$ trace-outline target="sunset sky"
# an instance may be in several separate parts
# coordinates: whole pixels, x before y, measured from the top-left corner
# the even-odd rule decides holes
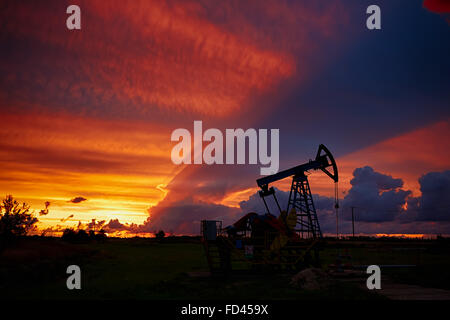
[[[280,170],[306,162],[314,157],[319,143],[325,144],[335,156],[340,172],[341,232],[350,233],[349,206],[357,206],[358,232],[369,234],[450,234],[450,7],[443,1],[375,1],[381,8],[382,30],[366,29],[366,9],[374,1],[257,1],[161,0],[7,1],[0,3],[0,195],[10,194],[30,204],[38,215],[49,200],[48,214],[39,216],[39,229],[50,232],[96,221],[104,221],[104,228],[112,234],[147,234],[159,229],[176,234],[198,234],[200,219],[219,219],[228,224],[250,211],[263,209],[261,200],[256,196],[260,165],[174,165],[171,160],[171,132],[179,127],[193,131],[193,120],[202,120],[204,128],[280,129]],[[333,201],[334,184],[324,173],[312,172],[310,182],[319,212],[319,220],[325,233],[335,232]],[[68,30],[66,9],[72,3],[81,7],[82,30]],[[282,199],[291,182],[287,179],[277,184]]]

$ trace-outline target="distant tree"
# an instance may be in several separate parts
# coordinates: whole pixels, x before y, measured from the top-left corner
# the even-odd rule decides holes
[[[160,230],[156,233],[155,232],[155,236],[157,239],[161,239],[165,237],[166,235],[164,231]]]
[[[88,242],[93,239],[86,231],[82,229],[76,230],[69,228],[68,228],[63,231],[62,238],[62,240],[69,242],[76,243],[84,243]]]
[[[95,236],[95,239],[99,241],[102,241],[106,239],[107,238],[106,231],[104,229],[100,229]]]
[[[103,241],[104,240],[107,238],[106,233],[104,229],[100,229],[99,231],[90,230],[89,232],[89,236],[91,240]]]
[[[30,206],[25,203],[20,204],[12,195],[7,195],[2,201],[0,208],[0,235],[7,238],[17,236],[26,235],[34,226],[39,220],[30,212]]]
[[[75,230],[74,229],[66,228],[63,232],[62,236],[62,240],[70,242],[72,242],[76,240],[76,236],[77,234]]]
[[[88,242],[89,240],[89,236],[88,234],[85,230],[81,229],[79,230],[78,231],[76,236],[77,241],[82,242]]]
[[[165,237],[165,232],[163,230],[159,230],[156,234],[155,232],[155,236],[157,239],[161,239]]]

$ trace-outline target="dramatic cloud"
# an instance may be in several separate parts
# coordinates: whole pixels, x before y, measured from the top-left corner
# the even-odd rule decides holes
[[[66,11],[69,1],[29,2],[3,1],[0,10],[0,39],[8,50],[0,50],[0,104],[3,122],[0,132],[1,182],[8,181],[8,192],[25,197],[34,205],[43,198],[62,199],[82,191],[89,200],[82,208],[77,208],[77,217],[87,223],[91,217],[110,220],[119,216],[120,220],[140,224],[146,217],[145,209],[158,203],[165,195],[159,186],[174,182],[167,189],[169,202],[184,201],[189,191],[183,186],[198,179],[199,183],[192,192],[193,200],[218,204],[230,193],[254,186],[254,173],[241,174],[242,182],[237,179],[214,181],[216,170],[206,170],[212,174],[206,185],[200,186],[206,175],[181,175],[174,181],[182,167],[175,168],[170,160],[170,132],[182,122],[184,126],[197,116],[218,121],[235,117],[244,122],[255,121],[256,115],[262,113],[260,101],[273,94],[278,99],[278,91],[288,80],[303,83],[314,70],[314,58],[326,40],[338,42],[341,27],[347,26],[346,11],[338,1],[328,2],[327,6],[286,1],[245,2],[233,1],[214,4],[198,1],[78,1],[82,14],[82,32],[71,32],[65,28]],[[54,207],[54,219],[64,219],[72,202]],[[251,118],[240,116],[241,111],[252,112],[252,108],[258,110]],[[52,223],[50,218],[42,218],[47,223]]]
[[[374,171],[371,167],[366,166],[362,168],[357,168],[353,173],[354,177],[350,182],[352,186],[345,197],[343,203],[347,207],[354,206],[358,208],[358,217],[359,221],[374,222],[391,221],[395,219],[399,212],[403,210],[407,198],[412,192],[399,189],[403,186],[402,180],[393,178],[391,176],[382,174]]]
[[[75,203],[80,203],[84,201],[87,201],[87,199],[83,197],[79,196],[80,197],[76,197],[70,200],[70,202]]]
[[[422,197],[411,198],[411,191],[402,189],[403,185],[402,179],[393,177],[376,171],[370,166],[354,169],[350,190],[341,201],[339,211],[341,232],[347,233],[351,232],[351,207],[354,206],[358,225],[358,232],[376,233],[385,232],[401,233],[408,229],[405,225],[409,225],[410,231],[423,232],[437,229],[431,225],[420,223],[420,221],[449,221],[449,203],[445,195],[449,194],[450,182],[449,171],[438,173],[428,173],[419,179]],[[239,209],[222,205],[211,204],[199,202],[195,204],[192,200],[171,202],[165,201],[150,210],[151,216],[146,224],[138,229],[148,232],[160,227],[180,232],[197,232],[199,220],[206,219],[224,220],[225,225],[233,222],[241,215],[251,212],[262,214],[267,211],[259,195],[256,191],[245,200],[239,202]],[[323,233],[334,233],[336,229],[336,213],[334,208],[335,200],[330,197],[314,194],[313,198]],[[290,192],[276,189],[276,194],[281,208],[285,209]],[[278,208],[272,197],[267,197],[266,201],[272,214],[278,215]],[[433,206],[425,205],[433,202]]]
[[[51,215],[42,216],[40,220],[45,228],[73,212],[86,224],[93,217],[101,220],[115,218],[130,223],[141,223],[148,215],[145,210],[150,206],[154,205],[165,196],[157,186],[165,185],[180,168],[176,168],[170,160],[170,132],[159,125],[138,121],[94,119],[60,113],[32,112],[28,114],[2,114],[3,124],[0,128],[0,157],[2,164],[0,168],[1,189],[25,200],[34,208],[42,208],[42,199],[48,199],[52,204]],[[81,203],[74,203],[70,201],[75,195],[80,195],[89,200]]]
[[[259,194],[259,190],[253,194],[246,200],[240,202],[239,206],[244,213],[254,212],[260,214],[266,213],[266,209],[263,201]],[[317,211],[334,211],[334,199],[324,196],[317,194],[312,194],[315,207]],[[275,190],[276,197],[282,210],[285,210],[288,202],[290,192],[288,191],[279,190],[278,188],[274,188]],[[270,197],[266,197],[266,202],[269,208],[270,213],[278,216],[279,210],[275,201],[272,196],[268,196]]]
[[[104,229],[108,232],[124,231],[128,231],[129,230],[129,226],[126,225],[119,222],[119,219],[111,219],[108,223],[104,225]]]
[[[341,200],[339,212],[339,233],[348,234],[352,231],[350,208],[355,206],[356,234],[378,234],[382,233],[391,234],[423,234],[450,233],[450,203],[447,196],[450,192],[450,171],[428,173],[419,179],[422,196],[411,198],[411,191],[402,189],[403,183],[401,179],[377,172],[372,168],[367,166],[353,170],[352,186],[347,195]],[[201,220],[216,220],[223,221],[224,226],[230,225],[249,212],[263,214],[267,211],[257,190],[245,200],[239,202],[239,208],[219,204],[203,202],[189,198],[173,201],[168,198],[149,210],[150,217],[142,224],[123,224],[117,219],[112,219],[104,227],[109,232],[123,231],[134,234],[155,232],[160,229],[177,234],[198,234]],[[336,234],[336,222],[335,199],[317,194],[312,194],[322,232],[328,234]],[[282,210],[286,208],[289,192],[275,188],[277,197]],[[271,214],[278,215],[279,211],[272,197],[268,197],[266,200]],[[438,225],[434,222],[445,222]]]
[[[335,232],[336,226],[336,218],[334,206],[335,204],[335,200],[329,197],[313,194],[313,200],[317,213],[322,232],[327,233]],[[257,192],[250,196],[248,200],[241,201],[239,204],[243,214],[251,212],[262,214],[267,211],[265,208],[263,201]],[[287,204],[289,197],[289,191],[285,191],[275,188],[276,192],[276,196],[282,210],[286,209]],[[267,197],[266,200],[268,206],[271,214],[278,216],[279,211],[277,205],[272,197]]]
[[[267,212],[267,210],[262,199],[259,194],[259,190],[257,192],[250,196],[248,200],[240,201],[239,205],[241,209],[244,213],[254,212],[259,214],[263,214]],[[288,200],[289,196],[289,192],[282,191],[277,188],[275,188],[276,197],[282,210],[285,210]],[[273,197],[271,196],[265,198],[268,207],[271,214],[278,215],[279,210]]]
[[[149,218],[144,229],[148,232],[158,229],[180,233],[188,231],[198,233],[199,221],[205,219],[217,219],[224,220],[224,224],[233,222],[237,214],[242,212],[239,208],[239,201],[227,198],[228,195],[245,190],[256,189],[257,167],[248,165],[230,166],[225,165],[195,166],[191,165],[183,168],[164,188],[165,194],[164,200],[149,209]]]
[[[353,14],[360,11],[360,5],[348,5],[338,1],[296,1],[282,0],[252,1],[154,0],[79,0],[82,13],[82,31],[70,31],[65,28],[66,8],[71,1],[6,1],[0,7],[0,40],[6,50],[0,50],[0,103],[2,122],[0,129],[0,179],[3,192],[24,197],[33,207],[42,208],[42,198],[52,202],[52,217],[44,215],[41,220],[49,225],[73,212],[86,225],[94,218],[107,221],[110,228],[130,232],[143,232],[161,229],[182,233],[197,233],[200,219],[219,217],[228,222],[247,210],[263,213],[265,209],[256,191],[255,179],[259,176],[257,166],[207,166],[175,167],[170,160],[170,133],[174,128],[191,126],[193,119],[204,119],[208,126],[218,128],[279,126],[282,134],[280,160],[286,164],[297,164],[298,154],[292,151],[305,141],[316,143],[321,134],[348,146],[344,151],[336,147],[342,190],[353,189],[352,203],[361,200],[359,194],[366,189],[372,192],[366,203],[389,201],[395,211],[408,189],[419,194],[418,177],[427,172],[448,169],[449,150],[440,144],[449,134],[449,122],[444,112],[436,113],[446,87],[445,74],[434,71],[447,65],[441,58],[447,47],[435,54],[436,59],[424,59],[422,54],[412,54],[410,42],[397,41],[395,32],[404,33],[395,23],[383,33],[382,44],[387,40],[396,47],[378,60],[366,54],[379,52],[376,42],[355,36],[365,30]],[[404,69],[394,69],[407,78],[407,88],[398,88],[381,80],[379,85],[368,85],[364,78],[383,79],[384,73],[369,72],[362,66],[353,78],[337,66],[347,70],[357,61],[375,66],[390,59],[387,69],[404,63]],[[312,185],[321,221],[331,231],[334,219],[333,201],[323,196],[332,193],[333,185],[326,175],[316,174]],[[428,33],[416,47],[431,48],[440,42],[432,37],[447,31],[434,32],[429,25],[418,17],[404,27],[412,34],[420,30]],[[326,83],[327,88],[340,94],[325,98],[332,106],[322,107],[319,100],[302,99],[319,82]],[[351,183],[353,169],[366,165],[402,178],[404,186],[399,186],[399,180],[374,173],[355,177],[354,187]],[[434,125],[393,138],[391,128],[414,129],[418,124],[413,122],[418,116],[421,124],[436,121]],[[367,101],[374,101],[380,106],[391,106],[393,99],[402,119],[367,105]],[[349,154],[342,154],[365,146],[347,138],[343,132],[376,144]],[[396,5],[385,9],[393,21],[403,12]],[[84,203],[64,201],[81,193],[90,200]],[[352,130],[336,130],[327,125],[327,120]],[[425,1],[426,8],[436,11],[437,1]],[[424,16],[430,16],[416,4],[404,9],[409,11],[413,7]],[[287,200],[286,192],[280,191],[278,196],[283,206]],[[293,110],[284,109],[288,99],[293,100]],[[436,74],[442,85],[429,81]],[[413,83],[434,88],[423,91]],[[411,98],[410,92],[416,92],[423,100]],[[328,130],[309,130],[320,125]],[[373,91],[358,90],[358,84]],[[411,101],[399,95],[404,90]],[[333,72],[344,77],[328,77]],[[375,226],[371,216],[367,225]],[[365,119],[373,123],[367,129]],[[369,210],[383,211],[380,206]]]
[[[110,220],[104,227],[107,232],[125,231],[132,234],[153,233],[157,230],[163,230],[166,232],[176,234],[189,234],[194,235],[200,233],[200,220],[216,220],[223,221],[224,226],[231,224],[241,216],[241,212],[239,209],[217,204],[202,202],[195,202],[188,199],[181,201],[173,202],[167,205],[164,200],[156,206],[149,209],[149,217],[143,224],[123,224],[117,219]]]
[[[353,169],[366,165],[388,172],[394,172],[397,176],[401,177],[404,183],[404,189],[413,191],[415,197],[420,193],[418,179],[422,175],[431,171],[440,171],[448,169],[448,159],[450,159],[450,149],[443,146],[442,141],[447,141],[450,137],[450,120],[448,117],[439,121],[385,140],[357,151],[338,158],[337,160],[340,172],[340,185],[342,189],[351,188],[350,180],[353,179]],[[324,176],[322,184],[329,183]]]
[[[350,182],[354,189],[359,187],[370,188],[374,188],[379,191],[384,191],[392,189],[399,188],[403,186],[403,181],[400,179],[395,179],[390,176],[375,172],[371,167],[367,166],[362,168],[357,168],[353,173],[354,178]]]
[[[408,205],[408,212],[415,216],[416,221],[450,221],[450,171],[445,171],[441,172],[430,172],[419,178],[420,188],[422,195],[419,197],[411,199]]]
[[[148,221],[138,229],[141,232],[150,232],[161,229],[171,233],[184,234],[200,234],[200,220],[216,220],[223,221],[224,226],[231,224],[241,216],[241,212],[239,209],[218,204],[202,202],[194,202],[187,199],[179,202],[173,203],[166,207],[163,202],[156,207],[149,209],[150,215]]]
[[[351,188],[341,204],[341,213],[346,221],[342,221],[342,228],[347,234],[351,230],[348,222],[351,218],[350,206],[355,206],[355,213],[359,232],[372,233],[394,233],[398,234],[405,233],[450,233],[450,201],[448,197],[450,193],[450,171],[428,173],[419,178],[421,196],[412,198],[410,190],[401,190],[402,182],[389,176],[375,172],[371,167],[355,169]]]
[[[78,5],[82,8],[82,31],[70,33],[64,26],[66,1],[9,3],[0,11],[3,38],[11,42],[33,43],[33,54],[39,57],[37,64],[29,49],[14,57],[14,63],[1,66],[6,75],[0,82],[8,88],[10,96],[39,102],[44,105],[82,106],[87,105],[104,110],[105,105],[120,112],[133,110],[145,115],[152,111],[165,110],[221,116],[237,111],[254,96],[270,91],[283,81],[297,75],[304,78],[309,70],[309,65],[302,62],[299,67],[294,54],[300,54],[305,59],[311,56],[320,40],[336,33],[336,16],[345,17],[345,11],[335,2],[320,8],[311,5],[272,1],[245,3],[240,1],[203,5],[195,1],[79,1]],[[261,21],[268,21],[268,27],[261,28]],[[24,95],[23,88],[30,88]]]

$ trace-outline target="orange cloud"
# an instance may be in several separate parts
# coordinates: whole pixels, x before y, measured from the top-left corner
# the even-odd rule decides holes
[[[0,158],[2,164],[0,168],[0,194],[12,194],[22,200],[29,202],[35,208],[41,207],[43,201],[49,200],[52,204],[52,209],[48,215],[39,219],[48,225],[65,217],[70,213],[76,213],[76,217],[84,221],[92,218],[105,219],[120,216],[122,221],[141,222],[147,217],[146,211],[149,206],[161,200],[164,196],[159,189],[161,184],[167,183],[178,169],[170,162],[170,134],[161,126],[129,121],[98,120],[66,115],[34,114],[24,115],[2,114],[3,124],[0,128]],[[74,204],[69,201],[81,194],[89,200]]]
[[[209,170],[198,176],[194,167],[177,176],[182,168],[173,166],[170,160],[170,129],[161,123],[194,115],[218,118],[240,114],[249,108],[253,100],[280,88],[286,79],[304,80],[313,72],[311,61],[320,46],[321,39],[339,35],[338,23],[345,21],[345,12],[339,2],[333,2],[324,8],[311,4],[282,1],[229,1],[221,3],[185,1],[118,1],[82,0],[77,3],[82,9],[82,31],[68,31],[65,27],[67,1],[35,2],[8,2],[0,12],[2,24],[1,41],[19,43],[10,58],[0,62],[2,73],[0,96],[3,124],[0,128],[1,192],[10,193],[38,207],[48,198],[52,204],[51,214],[40,220],[50,224],[71,214],[87,223],[91,219],[113,219],[119,217],[122,222],[141,223],[146,216],[147,208],[158,203],[167,195],[167,203],[189,197],[186,193],[186,181],[196,189],[190,193],[194,203],[204,200],[216,204],[234,204],[246,194],[240,190],[254,187],[255,174],[234,171],[243,182],[235,184],[225,170],[213,168],[214,174],[203,180]],[[68,201],[80,194],[90,200],[74,205]],[[143,117],[151,121],[128,120]],[[223,180],[217,184],[218,171]],[[245,174],[252,178],[243,180]]]
[[[8,6],[1,17],[10,33],[20,38],[38,40],[43,44],[41,50],[48,50],[52,54],[38,55],[40,61],[21,61],[28,71],[18,77],[13,73],[19,66],[12,66],[7,77],[22,84],[20,90],[28,86],[37,90],[49,90],[61,100],[83,102],[86,97],[91,97],[91,104],[110,104],[110,108],[132,108],[144,114],[156,109],[176,111],[192,111],[199,114],[222,116],[236,112],[246,104],[253,95],[269,91],[284,80],[294,76],[305,77],[309,70],[307,58],[317,46],[318,38],[313,39],[312,34],[325,37],[335,33],[334,15],[342,13],[338,6],[332,4],[325,9],[314,10],[306,5],[272,2],[255,2],[248,4],[240,2],[225,3],[209,8],[191,1],[79,1],[82,12],[82,30],[71,32],[64,27],[64,13],[56,16],[55,12],[65,12],[66,2],[38,3],[14,3]],[[266,27],[252,23],[250,19],[267,22]]]

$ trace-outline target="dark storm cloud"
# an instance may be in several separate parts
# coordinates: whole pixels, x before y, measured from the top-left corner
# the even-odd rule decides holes
[[[381,233],[404,233],[443,234],[450,233],[450,198],[450,171],[427,173],[419,179],[422,195],[414,198],[410,197],[412,191],[400,189],[404,185],[401,179],[377,172],[372,168],[367,166],[354,170],[351,182],[352,187],[346,196],[341,201],[339,211],[339,233],[351,234],[351,206],[355,206],[356,233],[372,234]],[[247,199],[239,203],[240,208],[234,208],[223,205],[198,201],[188,198],[182,200],[172,201],[165,200],[149,210],[150,216],[146,222],[140,225],[127,225],[120,223],[118,219],[112,220],[104,226],[106,231],[126,231],[134,233],[148,233],[160,229],[173,233],[186,234],[198,234],[201,220],[205,219],[223,221],[223,226],[230,225],[246,213],[253,212],[263,214],[267,211],[257,191]],[[336,215],[334,198],[313,194],[314,203],[323,233],[334,234],[336,230]],[[289,191],[280,190],[275,188],[277,197],[282,209],[286,208],[289,195]],[[268,197],[266,201],[272,214],[278,215],[278,209],[272,197]],[[408,205],[407,211],[403,206],[407,201]]]
[[[239,203],[241,210],[245,213],[254,212],[259,214],[263,214],[267,211],[265,207],[262,199],[259,194],[259,191],[257,191],[246,200]],[[316,194],[313,194],[313,199],[316,210],[329,211],[334,211],[334,199]],[[290,192],[288,191],[279,190],[278,188],[274,188],[276,196],[282,210],[285,210],[288,202]],[[271,196],[266,198],[266,202],[269,208],[271,214],[278,215],[279,211],[275,201]]]
[[[135,234],[146,233],[154,233],[158,230],[164,230],[165,232],[177,234],[188,234],[192,235],[200,233],[200,220],[215,220],[222,221],[224,227],[233,223],[242,216],[241,211],[237,208],[230,207],[218,204],[202,202],[195,202],[190,199],[183,200],[168,204],[163,202],[154,207],[149,209],[150,216],[144,223],[139,225],[135,224],[123,224],[117,219],[112,219],[102,227],[108,232],[123,231]]]
[[[340,212],[346,221],[342,221],[342,230],[347,233],[351,230],[348,222],[351,218],[351,206],[355,206],[355,215],[358,227],[358,232],[371,233],[450,233],[450,183],[450,170],[439,172],[430,172],[419,178],[420,189],[422,194],[418,197],[410,197],[411,191],[399,188],[403,185],[400,180],[375,172],[370,166],[354,170],[354,178],[351,182],[352,186],[347,196],[343,199]],[[402,209],[405,202],[407,203],[407,210]]]
[[[352,186],[363,186],[367,188],[376,188],[377,190],[384,191],[397,188],[401,188],[403,185],[402,179],[395,179],[391,176],[379,173],[375,171],[369,165],[364,167],[355,169],[353,173],[354,178],[350,182]]]
[[[411,195],[411,191],[407,191],[400,189],[403,185],[403,181],[384,174],[379,173],[373,170],[373,168],[367,166],[355,169],[353,173],[354,178],[350,182],[352,186],[348,193],[343,200],[343,206],[348,208],[352,206],[357,207],[359,213],[358,217],[359,221],[373,222],[393,221],[402,210],[402,206],[406,203],[407,197]],[[343,217],[348,220],[352,218],[347,214]]]
[[[195,200],[189,197],[180,199],[175,194],[186,196],[176,185],[172,185],[171,192],[179,191],[172,195],[168,195],[166,199],[156,206],[150,209],[150,217],[147,222],[134,229],[135,232],[150,232],[159,229],[181,233],[199,233],[199,221],[203,219],[222,220],[225,226],[231,224],[240,216],[250,212],[255,212],[262,215],[267,212],[262,199],[256,191],[248,199],[239,203],[239,209]],[[350,223],[349,208],[355,205],[358,209],[358,221],[370,223],[392,221],[396,219],[411,192],[402,190],[403,180],[374,171],[371,167],[356,168],[353,173],[354,177],[351,181],[352,187],[346,196],[341,202],[340,214],[341,218],[340,224],[343,229],[349,230]],[[336,224],[335,199],[328,197],[314,194],[313,199],[322,228],[323,232],[335,232]],[[216,190],[209,188],[207,183],[201,179],[202,183],[197,184],[194,178],[191,183],[199,194],[208,194],[212,199],[218,193],[223,193],[223,190]],[[290,191],[283,191],[275,188],[277,198],[282,210],[286,209]],[[267,196],[266,200],[270,213],[277,215],[279,211],[273,198]],[[219,179],[216,174],[215,179]]]
[[[408,203],[408,211],[413,218],[414,216],[416,221],[450,221],[450,170],[440,172],[431,172],[426,174],[419,178],[420,188],[422,195],[419,197],[411,199]]]
[[[154,230],[161,229],[171,233],[186,234],[200,234],[200,220],[216,220],[223,221],[223,227],[231,224],[241,216],[241,210],[223,205],[203,202],[195,202],[190,199],[186,199],[165,205],[163,202],[156,207],[149,209],[150,216],[147,221],[136,230],[139,232],[153,232]]]
[[[336,215],[334,207],[335,203],[334,199],[326,196],[322,196],[317,194],[313,194],[313,199],[322,231],[325,233],[334,233],[336,229]],[[248,200],[242,201],[239,204],[243,214],[251,212],[262,214],[267,211],[265,208],[263,201],[257,192],[250,196]],[[284,211],[288,202],[289,195],[289,191],[285,191],[275,188],[277,200]],[[267,197],[266,200],[268,206],[271,214],[278,216],[279,211],[272,197]]]
[[[104,230],[105,228],[106,232],[123,231],[127,231],[129,230],[129,226],[126,225],[121,223],[118,219],[111,219],[108,223],[104,225]]]
[[[267,209],[265,208],[264,203],[262,199],[259,194],[259,191],[250,196],[248,200],[242,201],[238,204],[244,213],[254,212],[260,214],[266,213]],[[289,192],[287,192],[274,188],[275,190],[276,197],[280,205],[282,210],[286,209],[286,205],[288,201],[289,196]],[[279,210],[274,199],[270,196],[271,197],[266,197],[266,202],[269,208],[270,214],[278,215]]]

